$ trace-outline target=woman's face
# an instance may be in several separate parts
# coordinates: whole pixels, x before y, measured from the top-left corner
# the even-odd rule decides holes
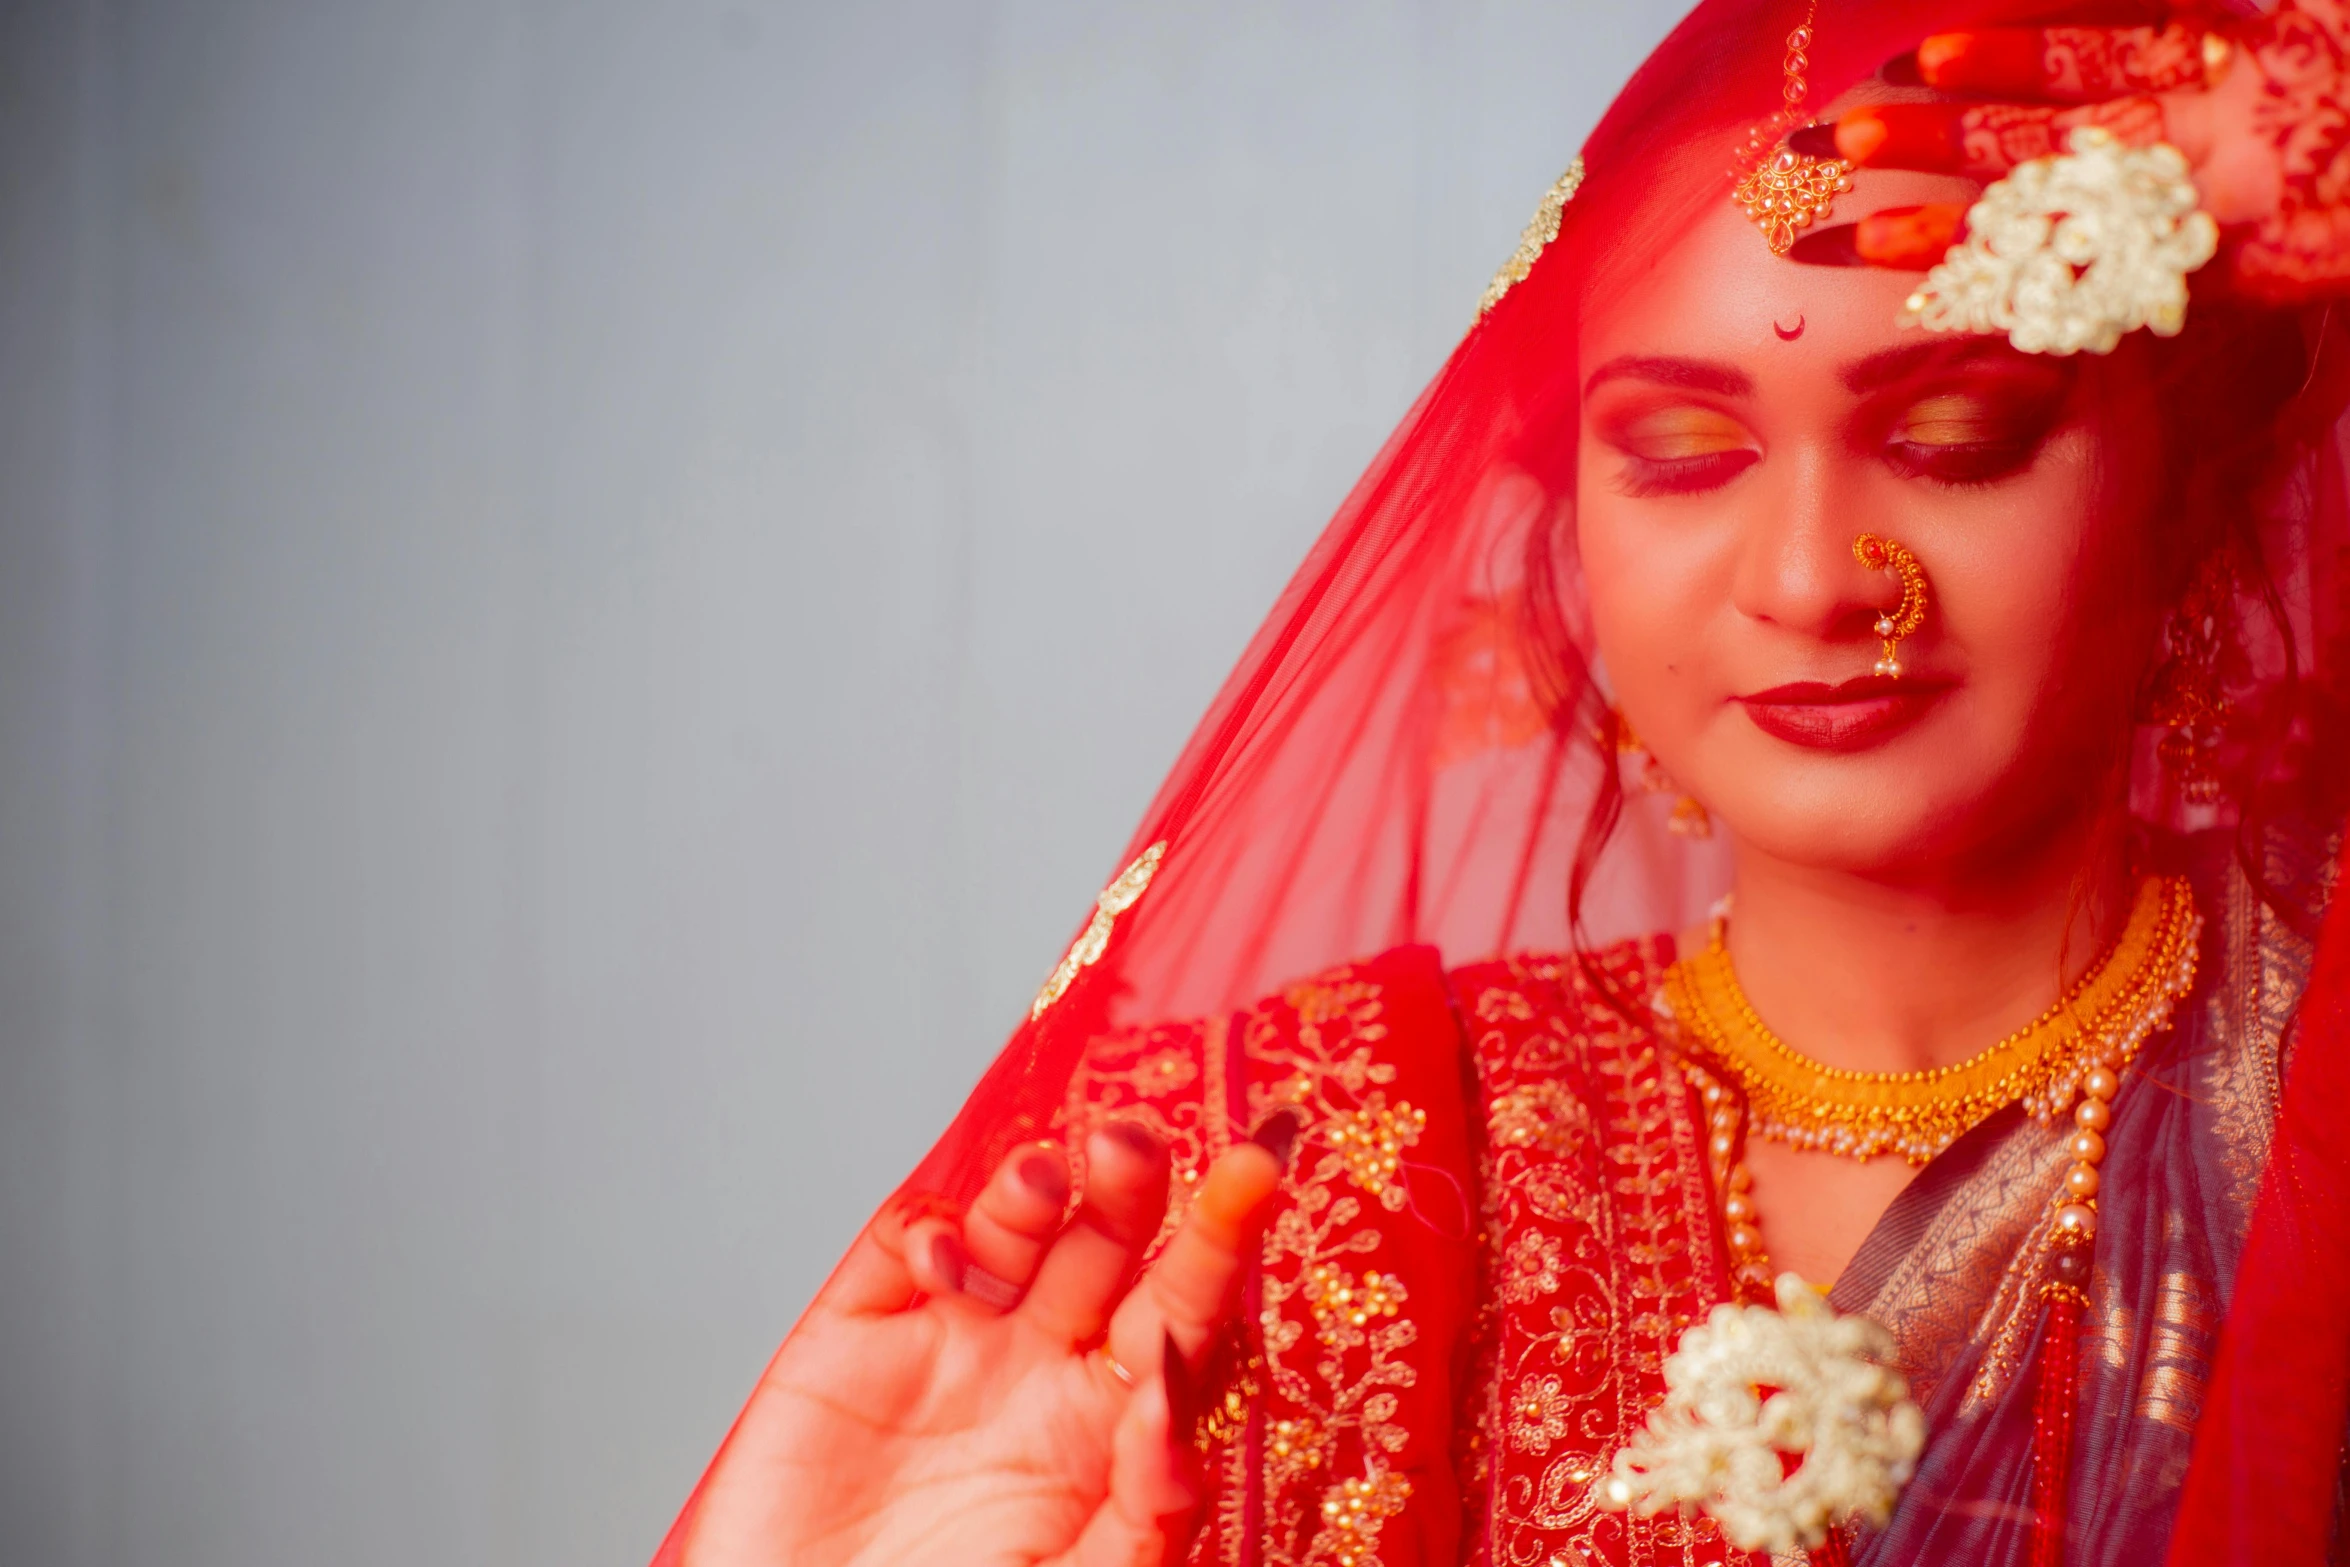
[[[1626,719],[1678,785],[1709,807],[1742,846],[1791,862],[1899,881],[1967,873],[2080,820],[2100,801],[2155,631],[2140,504],[2100,459],[2101,427],[2086,411],[2132,404],[2131,348],[2102,361],[2019,355],[1999,339],[1950,339],[1895,324],[1915,275],[1805,266],[1770,255],[1759,233],[1726,198],[1587,322],[1576,525],[1600,657]],[[1896,579],[1855,560],[1854,539],[1866,531],[1900,542],[1925,569],[1930,600],[1922,630],[1902,643],[1898,681],[1871,677],[1881,649],[1873,623],[1901,597]],[[1926,200],[1968,199],[1973,187],[1930,175],[1862,174],[1840,217]]]

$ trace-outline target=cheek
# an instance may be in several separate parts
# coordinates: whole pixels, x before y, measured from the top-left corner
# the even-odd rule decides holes
[[[1934,572],[1947,634],[1963,652],[1970,681],[1995,700],[2042,703],[2068,696],[2103,697],[2107,673],[2122,675],[2136,660],[2144,619],[2142,530],[2099,501],[2085,440],[2066,452],[2051,451],[2031,481],[1961,525],[1939,528]]]
[[[1620,696],[1666,675],[1694,652],[1694,635],[1719,593],[1678,547],[1671,531],[1658,528],[1652,509],[1598,487],[1585,487],[1578,500],[1577,541],[1597,652]]]

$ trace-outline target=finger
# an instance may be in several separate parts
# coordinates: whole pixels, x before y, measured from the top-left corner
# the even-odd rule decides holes
[[[1161,1567],[1181,1559],[1189,1542],[1200,1495],[1188,1472],[1190,1463],[1172,1435],[1182,1427],[1171,1416],[1166,1383],[1156,1378],[1139,1389],[1129,1401],[1114,1431],[1107,1495],[1061,1563],[1069,1567]]]
[[[1157,1137],[1136,1122],[1111,1122],[1087,1139],[1088,1178],[1080,1211],[1044,1255],[1021,1309],[1023,1315],[1056,1338],[1074,1344],[1097,1335],[1164,1214],[1168,1180],[1166,1154]]]
[[[1927,270],[1964,237],[1967,208],[1952,202],[1886,209],[1853,223],[1815,230],[1799,238],[1789,251],[1789,258],[1812,265],[1873,266],[1897,270]]]
[[[963,1236],[974,1260],[991,1274],[1016,1288],[1024,1288],[1034,1273],[1040,1257],[1062,1224],[1071,1183],[1065,1158],[1058,1143],[1038,1143],[1016,1149],[1002,1163],[966,1219]]]
[[[887,1314],[908,1306],[920,1287],[905,1262],[905,1210],[893,1203],[872,1219],[817,1294],[813,1307],[849,1314]]]
[[[931,1216],[908,1226],[904,1250],[906,1265],[917,1287],[925,1294],[993,1313],[1010,1310],[1020,1298],[1018,1288],[976,1263],[965,1241],[961,1226],[942,1216]]]
[[[2165,108],[2157,98],[2139,96],[2068,108],[2021,104],[1890,103],[1855,107],[1826,127],[1809,126],[1788,138],[1791,148],[1816,156],[1836,156],[1862,167],[1893,168],[1991,178],[2005,174],[2019,163],[2064,152],[2071,129],[2086,125],[2100,126],[2128,145],[2148,145],[2166,139]]]
[[[2166,27],[2092,27],[2002,28],[1940,34],[1923,40],[1912,55],[1896,63],[1885,73],[1898,79],[1910,71],[1922,84],[1957,93],[2079,104],[2123,96],[2208,88],[2227,68],[2232,51],[2226,39],[2201,28],[2174,22]]]
[[[1125,1365],[1145,1364],[1160,1335],[1171,1333],[1185,1355],[1198,1356],[1235,1308],[1236,1284],[1256,1251],[1259,1234],[1281,1178],[1282,1163],[1265,1147],[1246,1142],[1227,1151],[1213,1164],[1181,1226],[1151,1265],[1142,1282],[1119,1306],[1110,1333],[1111,1352]]]

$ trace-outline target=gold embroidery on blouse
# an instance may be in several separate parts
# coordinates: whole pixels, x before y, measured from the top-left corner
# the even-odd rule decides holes
[[[1542,1080],[1520,1085],[1492,1099],[1488,1107],[1488,1126],[1493,1142],[1500,1147],[1539,1148],[1562,1153],[1593,1136],[1592,1116],[1584,1104],[1555,1081]]]
[[[1522,234],[1516,249],[1489,284],[1478,305],[1477,318],[1481,321],[1516,284],[1527,278],[1540,255],[1558,237],[1566,204],[1574,197],[1585,176],[1584,159],[1578,154],[1545,194]]]
[[[1040,989],[1031,1007],[1032,1022],[1065,993],[1082,969],[1097,962],[1104,953],[1116,919],[1138,901],[1157,870],[1168,846],[1164,840],[1152,844],[1097,896],[1096,909],[1088,925]]]
[[[1334,1116],[1325,1130],[1325,1137],[1342,1159],[1348,1179],[1391,1211],[1400,1211],[1408,1197],[1398,1179],[1403,1151],[1418,1143],[1426,1122],[1425,1112],[1400,1099],[1392,1108],[1384,1103],[1383,1096],[1373,1093],[1360,1108]]]
[[[1392,1272],[1350,1274],[1341,1259],[1376,1253],[1383,1241],[1351,1185],[1396,1208],[1403,1204],[1400,1164],[1388,1167],[1383,1150],[1391,1140],[1397,1153],[1417,1140],[1425,1115],[1400,1102],[1390,1109],[1381,1090],[1397,1078],[1394,1064],[1374,1059],[1374,1046],[1387,1037],[1380,990],[1342,971],[1291,989],[1284,998],[1296,1012],[1294,1044],[1264,1015],[1247,1019],[1246,1055],[1287,1074],[1251,1090],[1251,1120],[1286,1105],[1306,1118],[1285,1186],[1290,1195],[1264,1234],[1260,1326],[1267,1380],[1298,1413],[1273,1426],[1267,1446],[1263,1559],[1267,1567],[1384,1567],[1378,1549],[1381,1529],[1411,1497],[1411,1485],[1388,1461],[1408,1443],[1396,1392],[1418,1381],[1404,1354],[1418,1339],[1418,1324],[1401,1310],[1409,1297],[1404,1281]],[[1364,1454],[1362,1473],[1324,1482],[1317,1498],[1308,1487],[1328,1471],[1339,1435],[1352,1427]],[[1302,1557],[1288,1545],[1304,1533],[1309,1505],[1319,1514]],[[1310,1348],[1306,1323],[1286,1310],[1295,1300],[1314,1329]]]
[[[1474,1020],[1472,1052],[1487,1108],[1483,1221],[1486,1274],[1478,1321],[1476,1398],[1481,1409],[1466,1474],[1479,1493],[1465,1499],[1465,1514],[1481,1541],[1477,1559],[1510,1562],[1580,1561],[1605,1532],[1610,1559],[1714,1560],[1722,1544],[1710,1520],[1598,1516],[1593,1493],[1619,1439],[1644,1421],[1663,1356],[1713,1301],[1665,1278],[1665,1265],[1713,1244],[1701,1128],[1687,1110],[1690,1087],[1650,1039],[1587,986],[1575,961],[1525,958],[1470,972],[1463,1008]],[[1655,983],[1653,948],[1633,943],[1605,959],[1625,988],[1644,993]],[[1543,1467],[1499,1485],[1493,1455],[1502,1449],[1528,1454]],[[1565,1366],[1605,1368],[1596,1386],[1571,1387]],[[1698,1280],[1713,1276],[1714,1258],[1690,1258]],[[1548,1301],[1548,1329],[1535,1325]]]
[[[1331,1490],[1322,1503],[1323,1529],[1307,1561],[1334,1563],[1336,1567],[1382,1567],[1377,1545],[1385,1522],[1402,1510],[1412,1491],[1409,1480],[1373,1460],[1362,1478],[1349,1477]]]

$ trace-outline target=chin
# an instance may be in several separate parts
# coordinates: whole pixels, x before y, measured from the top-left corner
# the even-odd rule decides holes
[[[1984,852],[1996,812],[1986,809],[1999,794],[1996,778],[1952,779],[1946,766],[1930,766],[1921,751],[1906,758],[1880,756],[1873,765],[1807,763],[1792,767],[1744,769],[1708,806],[1736,842],[1786,864],[1872,879],[1901,880]],[[1943,758],[1966,753],[1941,748]]]

